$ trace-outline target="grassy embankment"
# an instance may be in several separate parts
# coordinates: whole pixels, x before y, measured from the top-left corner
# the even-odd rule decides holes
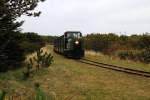
[[[110,57],[106,55],[100,54],[102,53],[98,53],[91,51],[87,51],[86,54],[86,58],[89,59],[93,59],[95,61],[104,63],[109,64],[120,66],[129,68],[134,69],[145,71],[150,72],[150,64],[145,64],[140,62],[136,62],[129,60],[121,60],[117,57]]]
[[[52,47],[50,46],[45,47],[47,48],[43,48],[47,51],[51,51],[54,56],[54,63],[51,67],[42,69],[36,73],[34,73],[33,77],[30,78],[26,81],[24,81],[20,80],[21,73],[20,69],[15,71],[11,71],[0,75],[0,89],[2,89],[9,93],[5,96],[14,95],[21,95],[21,97],[25,99],[22,100],[33,100],[33,97],[35,97],[35,93],[34,84],[38,82],[41,86],[41,88],[46,94],[47,95],[52,96],[57,100],[149,100],[150,98],[150,80],[149,78],[145,78],[138,76],[130,75],[123,73],[96,67],[85,65],[87,64],[82,64],[76,61],[71,59],[67,59],[62,56],[56,54],[52,52]],[[93,56],[90,58],[95,59]],[[88,57],[90,57],[89,54]]]

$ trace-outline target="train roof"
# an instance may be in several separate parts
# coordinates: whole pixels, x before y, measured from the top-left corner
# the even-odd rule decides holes
[[[67,31],[64,33],[82,33],[79,31]]]

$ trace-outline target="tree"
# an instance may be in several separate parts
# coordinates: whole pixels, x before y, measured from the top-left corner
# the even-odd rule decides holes
[[[45,0],[0,0],[0,28],[1,26],[0,32],[3,31],[16,31],[17,28],[22,25],[23,22],[15,22],[17,18],[24,14],[25,15],[29,16],[33,16],[35,17],[40,15],[41,14],[40,10],[39,12],[35,12],[33,11],[38,4],[39,2],[43,2]]]
[[[40,15],[41,14],[40,10],[39,12],[34,12],[35,7],[37,6],[39,2],[43,2],[45,0],[0,0],[0,62],[0,71],[4,71],[8,69],[11,66],[18,66],[24,59],[24,51],[21,47],[20,44],[21,40],[19,39],[20,35],[19,31],[20,31],[19,27],[23,24],[23,21],[20,22],[16,21],[18,17],[19,17],[22,15],[33,16],[35,17]]]

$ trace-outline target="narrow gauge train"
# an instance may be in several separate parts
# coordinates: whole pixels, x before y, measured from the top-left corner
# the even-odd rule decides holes
[[[65,34],[59,37],[54,40],[54,51],[63,55],[67,57],[76,58],[80,58],[84,57],[84,49],[83,42],[82,33],[77,31],[68,31],[64,33]]]

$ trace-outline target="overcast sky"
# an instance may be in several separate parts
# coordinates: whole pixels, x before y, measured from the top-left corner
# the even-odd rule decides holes
[[[132,34],[137,33],[150,32],[150,0],[46,0],[45,2],[40,4],[37,8],[37,10],[41,10],[42,12],[41,16],[39,18],[25,17],[23,15],[22,19],[26,21],[22,27],[22,28],[24,32],[36,32],[40,34],[47,35],[59,35],[63,34],[63,32],[70,30],[80,31],[85,34],[89,33],[98,32],[104,33],[105,32],[114,32],[119,34],[121,31],[121,34]]]

